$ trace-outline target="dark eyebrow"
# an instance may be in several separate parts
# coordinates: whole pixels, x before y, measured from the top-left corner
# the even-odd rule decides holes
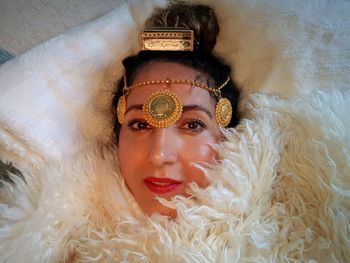
[[[212,115],[210,111],[204,107],[203,107],[199,105],[185,105],[187,106],[183,106],[183,111],[187,111],[196,110],[202,111],[208,115],[210,119],[211,117],[212,119]]]
[[[208,115],[210,119],[211,117],[212,119],[212,115],[209,110],[204,107],[203,107],[199,105],[187,105],[182,107],[184,112],[186,111],[197,110],[202,111]],[[143,105],[139,104],[135,105],[133,105],[127,108],[125,115],[130,111],[133,110],[141,110],[143,109]]]
[[[142,110],[143,109],[143,105],[139,104],[135,105],[133,105],[127,108],[127,111],[126,109],[125,115],[131,110]]]

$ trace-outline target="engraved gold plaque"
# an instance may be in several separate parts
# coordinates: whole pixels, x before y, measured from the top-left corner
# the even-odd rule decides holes
[[[216,119],[217,122],[220,126],[225,127],[229,124],[232,117],[232,106],[230,101],[226,98],[221,98],[217,103],[215,111]]]
[[[144,31],[141,35],[141,50],[162,51],[193,51],[194,47],[194,34],[192,30],[183,29],[177,28],[167,31],[162,29],[153,29],[149,29]]]
[[[126,99],[125,95],[124,95],[120,97],[118,101],[117,110],[117,117],[120,124],[123,124],[126,110]]]
[[[169,126],[176,122],[180,117],[182,113],[182,104],[180,100],[176,94],[173,91],[166,89],[152,93],[149,97],[147,97],[143,106],[143,110],[146,121],[152,126],[158,128],[164,128]]]

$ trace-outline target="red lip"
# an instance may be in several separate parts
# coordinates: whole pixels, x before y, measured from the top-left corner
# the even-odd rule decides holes
[[[153,192],[157,194],[164,194],[173,191],[183,182],[168,178],[148,177],[144,179],[144,181],[147,187]]]

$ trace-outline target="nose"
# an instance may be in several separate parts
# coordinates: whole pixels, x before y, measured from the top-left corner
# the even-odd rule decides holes
[[[166,128],[158,128],[154,129],[150,142],[149,149],[149,158],[151,163],[156,167],[161,167],[165,165],[171,165],[177,162],[179,143],[176,135],[171,126]]]

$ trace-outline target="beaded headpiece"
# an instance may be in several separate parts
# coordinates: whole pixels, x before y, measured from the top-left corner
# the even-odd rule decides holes
[[[169,89],[171,84],[184,84],[204,89],[215,95],[218,100],[215,110],[216,121],[220,126],[225,127],[229,124],[232,116],[232,106],[230,101],[226,98],[221,97],[221,89],[225,87],[230,80],[230,76],[228,76],[224,83],[217,87],[210,87],[200,82],[187,80],[155,80],[147,81],[128,86],[126,82],[126,76],[124,76],[124,83],[123,94],[119,99],[117,107],[117,115],[119,123],[122,124],[127,110],[126,97],[132,89],[143,86],[152,85],[166,85],[165,89],[160,90],[153,93],[147,97],[143,105],[143,111],[145,119],[151,126],[158,128],[164,128],[176,123],[181,116],[183,108],[182,102],[176,93]],[[192,51],[195,44],[192,30],[180,30],[177,28],[173,30],[167,28],[162,30],[156,29],[146,30],[141,34],[142,50],[163,51]]]

